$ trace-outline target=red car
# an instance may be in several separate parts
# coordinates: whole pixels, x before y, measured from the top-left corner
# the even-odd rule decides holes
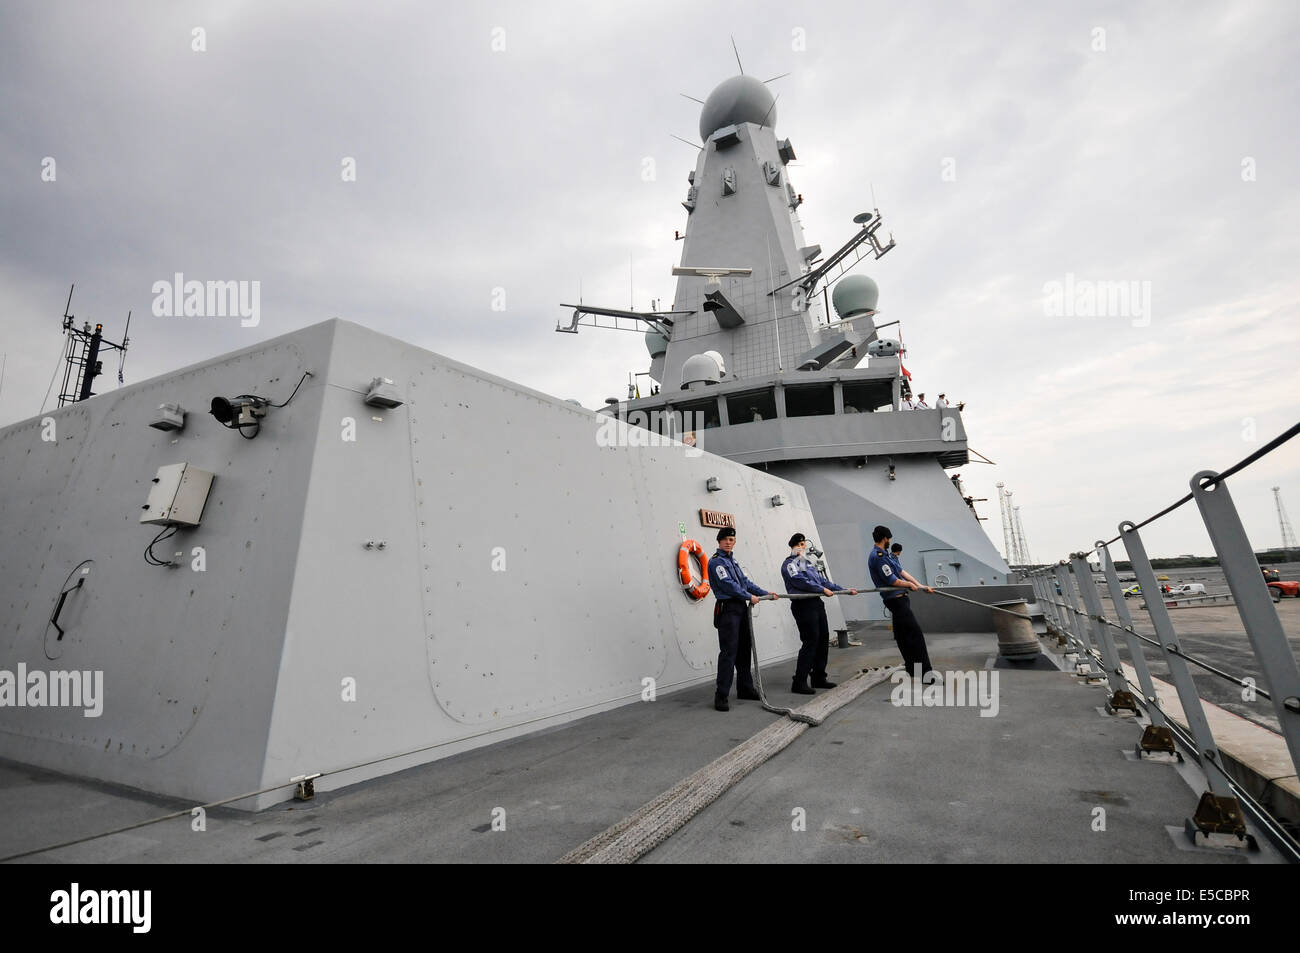
[[[1300,596],[1300,582],[1294,581],[1271,581],[1267,583],[1268,587],[1272,592],[1276,593],[1275,600],[1285,596],[1294,598]]]

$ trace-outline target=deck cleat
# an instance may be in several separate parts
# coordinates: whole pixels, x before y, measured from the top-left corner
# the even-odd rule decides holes
[[[1192,818],[1185,819],[1185,833],[1195,846],[1234,849],[1257,850],[1258,846],[1254,837],[1247,832],[1244,819],[1237,798],[1230,796],[1218,796],[1207,790],[1202,794],[1195,813]]]
[[[1108,713],[1117,717],[1136,717],[1139,713],[1135,699],[1131,692],[1124,690],[1116,690],[1107,701],[1105,706]]]

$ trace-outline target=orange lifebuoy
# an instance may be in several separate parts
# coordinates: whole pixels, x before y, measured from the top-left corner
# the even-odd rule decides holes
[[[689,596],[696,600],[700,600],[706,597],[711,591],[708,579],[708,558],[700,544],[692,539],[684,539],[679,549],[678,558],[679,577],[684,589]],[[693,582],[691,560],[692,555],[698,558],[701,566],[702,580],[698,585]]]

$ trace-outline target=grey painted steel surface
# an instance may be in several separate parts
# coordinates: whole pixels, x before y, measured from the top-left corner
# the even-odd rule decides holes
[[[840,584],[869,584],[867,558],[873,546],[872,531],[877,524],[887,525],[904,547],[902,568],[929,585],[937,580],[926,572],[926,554],[931,554],[933,566],[942,563],[950,585],[962,590],[1008,584],[1008,570],[990,540],[941,467],[932,458],[914,457],[895,458],[895,479],[890,481],[886,459],[871,458],[860,468],[850,460],[797,461],[769,465],[766,470],[804,487],[822,535],[819,541]],[[879,598],[845,601],[846,618],[856,621],[875,621],[887,618]]]
[[[1216,796],[1227,797],[1234,796],[1229,781],[1221,766],[1217,748],[1199,695],[1185,661],[1177,653],[1180,649],[1171,619],[1161,599],[1147,599],[1146,606],[1163,656],[1174,682],[1188,727],[1191,731],[1211,790]],[[1119,531],[1134,572],[1144,592],[1159,592],[1159,586],[1139,533],[1134,524],[1127,521],[1119,524]]]
[[[1105,670],[1108,684],[1112,693],[1129,690],[1122,671],[1119,658],[1103,618],[1102,607],[1090,567],[1082,554],[1074,554],[1070,561],[1075,575],[1079,582],[1079,587],[1089,619],[1092,631],[1100,648],[1101,662]]]
[[[324,374],[308,379],[290,406],[271,411],[257,440],[244,440],[203,413],[212,397],[256,390],[283,402],[305,370],[323,371],[331,349],[332,330],[320,325],[0,429],[0,517],[7,539],[0,552],[0,667],[103,672],[103,715],[87,719],[78,707],[10,708],[0,718],[0,756],[154,791],[190,795],[250,791],[260,785],[290,598],[325,383]],[[200,529],[182,531],[159,552],[184,551],[183,569],[152,568],[141,554],[158,529],[136,522],[158,466],[185,461],[216,474]],[[66,578],[84,560],[93,560],[92,572],[61,613],[67,635],[60,641],[49,624]],[[147,426],[160,403],[175,401],[190,410],[184,430],[166,433]],[[205,571],[190,569],[194,546],[206,550]],[[42,441],[43,420],[52,422],[56,441]]]
[[[681,524],[712,553],[714,531],[699,527],[699,508],[731,511],[739,527],[738,558],[761,586],[773,587],[792,532],[819,533],[802,487],[684,445],[601,446],[602,426],[630,444],[629,427],[351,323],[334,320],[54,412],[58,443],[42,442],[39,419],[0,430],[0,518],[11,540],[0,552],[0,649],[4,665],[104,671],[104,715],[85,719],[80,708],[9,709],[0,730],[0,756],[175,796],[207,800],[284,783],[296,776],[391,758],[318,780],[324,791],[637,700],[648,677],[661,689],[712,680],[717,651],[710,601],[691,603],[676,577]],[[135,522],[158,466],[185,461],[217,474],[202,523],[159,551],[186,553],[183,569],[151,568],[139,555],[155,531]],[[255,391],[282,402],[306,369],[314,372],[288,407],[270,410],[258,438],[245,441],[201,412],[213,395]],[[790,658],[800,646],[787,603],[756,616],[756,636],[764,661]],[[48,620],[65,579],[88,558],[94,569],[63,618],[73,621],[54,661],[46,658]],[[361,403],[367,382],[378,375],[395,379],[406,405],[382,410]],[[168,434],[147,427],[161,401],[178,401],[191,411],[183,431]],[[206,572],[187,568],[195,546],[206,550]],[[243,804],[261,807],[289,796],[284,788]],[[826,605],[832,627],[844,626],[838,604]],[[706,491],[707,478],[718,477],[723,493]]]
[[[993,610],[922,592],[910,594],[910,605],[917,620],[924,632],[995,632],[994,614]],[[1032,588],[1026,584],[1013,585],[945,587],[941,591],[977,600],[987,605],[1017,599],[1032,601]],[[869,601],[879,603],[879,596],[872,596]]]
[[[1163,727],[1166,723],[1162,712],[1157,705],[1158,699],[1145,657],[1144,644],[1137,637],[1133,622],[1123,595],[1123,588],[1119,581],[1108,547],[1104,542],[1098,541],[1097,550],[1113,608],[1124,630],[1130,657],[1138,677],[1142,696],[1149,704],[1144,710],[1154,726]]]
[[[661,383],[664,391],[677,391],[682,380],[681,369],[687,357],[714,349],[723,355],[728,372],[746,379],[774,375],[783,367],[793,372],[795,359],[812,349],[823,335],[817,326],[826,319],[820,296],[805,302],[792,286],[769,297],[769,291],[809,271],[800,250],[807,245],[773,127],[745,121],[734,127],[739,141],[708,141],[700,151],[691,186],[698,194],[688,219],[681,260],[683,266],[752,268],[751,277],[721,279],[721,284],[710,284],[705,277],[679,277],[672,310],[696,312],[677,317],[665,356]],[[720,290],[742,314],[746,324],[733,330],[722,329],[713,315],[703,309],[705,293]],[[875,335],[868,319],[859,339],[864,342]]]
[[[1208,488],[1201,485],[1206,478],[1217,480],[1217,473],[1202,470],[1191,479],[1191,490],[1218,556],[1254,653],[1267,680],[1272,702],[1294,766],[1300,771],[1300,673],[1250,543],[1225,482],[1217,482]]]
[[[748,464],[832,457],[867,456],[873,458],[923,453],[932,455],[966,450],[966,436],[958,415],[945,410],[866,413],[783,418],[738,423],[705,431],[709,451]],[[954,421],[947,429],[956,436],[944,440],[945,415]]]

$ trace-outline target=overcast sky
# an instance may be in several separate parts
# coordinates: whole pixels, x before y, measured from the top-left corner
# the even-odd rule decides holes
[[[0,426],[38,414],[62,346],[58,323],[70,282],[76,319],[103,322],[114,340],[132,308],[128,385],[337,315],[590,408],[626,391],[627,374],[649,364],[640,335],[609,331],[555,334],[560,300],[645,308],[653,297],[671,300],[684,193],[696,151],[671,136],[697,140],[698,99],[737,70],[728,36],[734,35],[747,74],[778,79],[777,134],[792,139],[799,158],[790,170],[808,240],[833,249],[853,234],[852,216],[876,200],[898,247],[865,270],[880,283],[881,321],[900,319],[916,389],[964,400],[971,446],[998,464],[961,469],[1001,549],[994,481],[1014,489],[1033,556],[1041,560],[1084,547],[1181,496],[1196,470],[1225,468],[1298,420],[1300,346],[1300,5],[1289,3],[591,3],[27,3],[0,6],[0,288]],[[1300,520],[1300,437],[1229,482],[1255,547],[1280,545],[1272,485]],[[260,281],[262,319],[154,317],[152,283],[178,272],[191,279]],[[1051,315],[1044,288],[1073,282],[1133,282],[1151,295],[1149,313]],[[1212,551],[1191,505],[1146,532],[1153,555]],[[356,160],[356,181],[342,180],[346,157]],[[97,389],[116,387],[115,362]]]

